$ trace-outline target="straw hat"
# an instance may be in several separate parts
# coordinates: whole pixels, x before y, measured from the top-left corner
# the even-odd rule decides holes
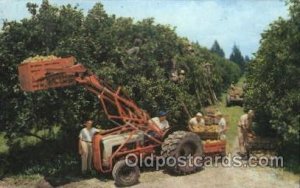
[[[198,112],[196,115],[196,116],[201,117],[203,116],[202,113]]]
[[[222,116],[223,114],[222,113],[218,111],[216,114],[216,116]]]

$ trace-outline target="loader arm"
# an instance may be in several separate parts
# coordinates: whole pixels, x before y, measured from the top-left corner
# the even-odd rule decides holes
[[[37,80],[46,80],[50,82],[57,78],[59,79],[63,78],[74,79],[76,83],[82,86],[89,91],[93,93],[97,96],[108,119],[114,123],[118,125],[122,125],[120,122],[122,122],[127,126],[131,127],[133,129],[137,129],[142,130],[148,132],[147,130],[151,130],[155,132],[160,136],[163,136],[163,131],[156,125],[153,122],[149,121],[150,117],[147,113],[136,105],[135,102],[130,99],[121,92],[121,87],[119,87],[115,90],[110,87],[103,79],[101,79],[82,65],[83,64],[78,64],[67,67],[52,69],[48,69],[36,75],[35,76]]]
[[[76,84],[80,85],[97,96],[107,117],[118,126],[100,133],[94,134],[92,142],[93,158],[94,169],[98,172],[105,173],[112,172],[114,177],[122,176],[124,180],[132,182],[131,172],[128,174],[128,167],[120,168],[119,164],[127,158],[128,154],[136,155],[136,159],[128,159],[137,162],[142,162],[149,155],[178,158],[179,155],[186,156],[202,156],[202,148],[201,141],[198,135],[190,132],[178,131],[168,134],[168,132],[164,133],[150,118],[147,112],[138,107],[135,102],[122,93],[120,86],[115,90],[104,81],[81,64],[74,64],[77,60],[72,57],[67,58],[54,58],[46,60],[44,59],[36,61],[24,61],[18,66],[20,85],[22,90],[30,92],[54,88],[70,86]],[[178,174],[185,174],[195,172],[199,166],[184,166],[174,165],[171,170]],[[136,173],[134,179],[138,179],[139,173]],[[136,168],[138,168],[138,163],[136,163]],[[121,171],[127,171],[122,174]],[[168,135],[167,139],[165,135]]]

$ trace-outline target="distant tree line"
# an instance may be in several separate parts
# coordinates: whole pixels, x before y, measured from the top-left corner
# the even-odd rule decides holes
[[[243,56],[238,46],[236,45],[234,45],[232,51],[232,52],[229,57],[229,60],[237,64],[240,68],[242,72],[242,73],[246,71],[246,67],[250,60],[249,56]],[[219,44],[217,40],[215,40],[210,50],[212,52],[218,55],[223,58],[225,58],[225,54],[223,49],[222,48]]]

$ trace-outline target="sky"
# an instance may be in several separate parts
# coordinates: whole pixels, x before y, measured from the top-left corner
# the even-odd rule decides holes
[[[175,28],[179,36],[185,37],[194,42],[199,42],[200,45],[210,48],[216,39],[224,50],[227,58],[230,54],[235,43],[240,49],[243,55],[248,55],[251,57],[257,50],[259,46],[260,34],[269,27],[267,26],[279,17],[288,18],[288,9],[284,1],[280,0],[188,0],[104,0],[100,1],[94,0],[48,0],[52,4],[61,5],[69,3],[73,5],[77,5],[86,13],[91,9],[96,2],[101,2],[108,14],[114,14],[117,16],[132,17],[137,21],[142,19],[151,17],[155,18],[156,23],[168,24]],[[26,2],[32,2],[40,4],[43,0],[0,0],[0,25],[4,19],[11,20],[19,20],[25,17],[29,17],[26,7]]]

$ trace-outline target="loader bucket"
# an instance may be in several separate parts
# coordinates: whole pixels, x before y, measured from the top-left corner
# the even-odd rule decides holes
[[[50,88],[54,88],[67,86],[75,84],[75,82],[72,76],[63,74],[64,73],[54,75],[52,76],[47,76],[47,80],[46,77],[47,73],[48,75],[49,70],[57,70],[72,66],[76,61],[77,60],[73,57],[68,57],[70,58],[61,58],[50,60],[41,61],[35,62],[29,62],[23,63],[18,66],[18,74],[20,82],[21,89],[24,91],[29,91],[31,92],[41,90],[46,90]]]

